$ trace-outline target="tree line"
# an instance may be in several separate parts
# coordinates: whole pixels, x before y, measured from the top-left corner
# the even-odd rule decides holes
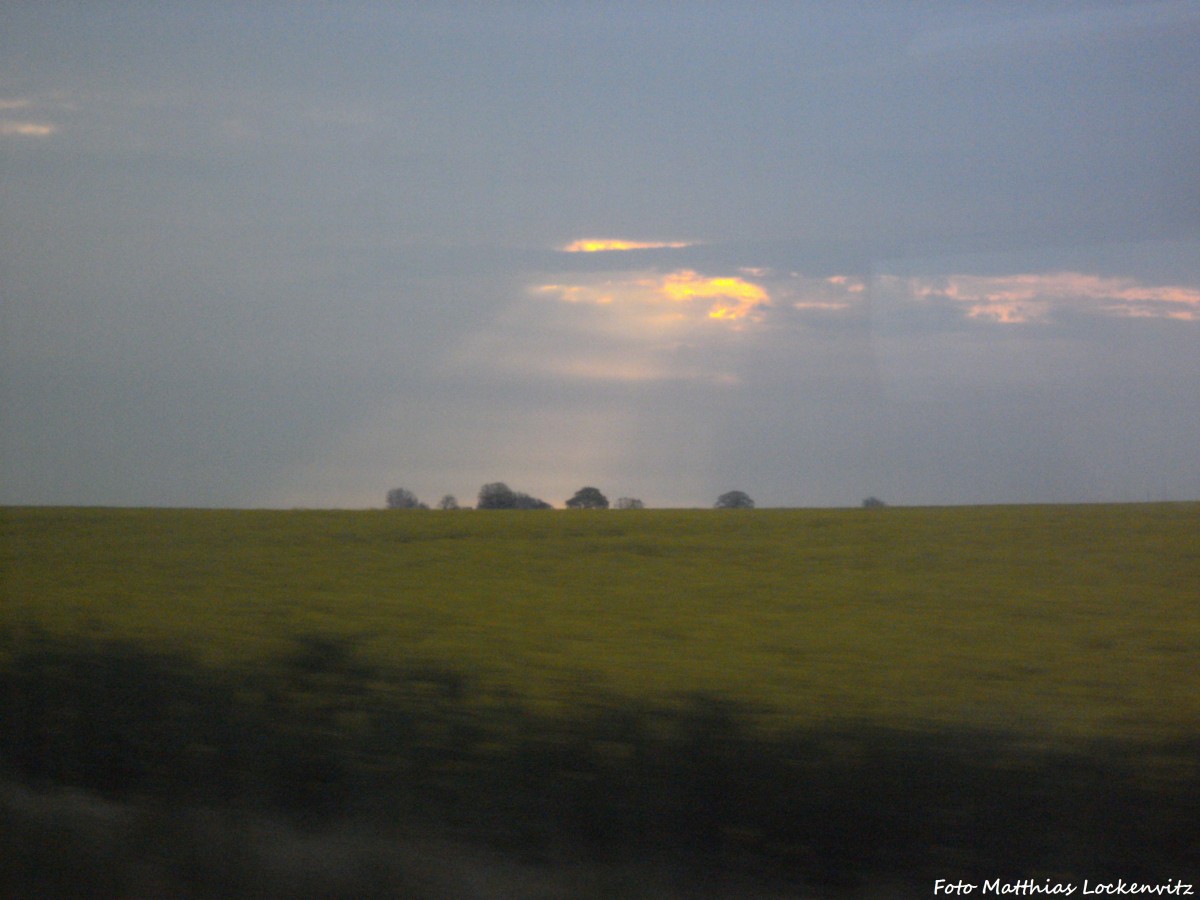
[[[474,509],[519,509],[524,510],[553,509],[552,504],[523,492],[515,491],[502,481],[484,484],[479,493]],[[584,486],[563,504],[569,509],[610,509],[610,501],[596,486]],[[413,491],[398,487],[387,491],[386,506],[390,509],[430,509],[429,505],[420,501]],[[742,490],[733,490],[721,494],[713,505],[715,509],[754,509],[755,501]],[[645,505],[642,500],[632,497],[619,497],[611,507],[618,509],[643,509]],[[463,509],[454,495],[446,494],[436,503],[436,509],[453,510]],[[888,504],[873,495],[861,501],[864,509],[883,509]]]
[[[503,482],[492,482],[484,485],[479,492],[475,509],[553,509],[550,503],[523,492],[515,491]],[[584,486],[563,504],[569,509],[610,509],[609,499],[595,486]],[[388,509],[429,509],[428,504],[421,502],[413,491],[398,486],[388,491],[386,497],[386,504]],[[715,508],[730,509],[745,509],[754,508],[754,501],[743,491],[735,490],[721,494],[714,503]],[[613,505],[616,509],[643,509],[645,505],[642,500],[632,497],[619,497]],[[436,508],[442,510],[455,510],[463,508],[454,495],[446,494],[436,503]]]

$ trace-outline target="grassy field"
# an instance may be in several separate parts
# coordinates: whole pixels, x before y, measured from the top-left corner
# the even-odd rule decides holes
[[[441,665],[545,710],[586,702],[598,694],[662,704],[697,692],[722,696],[759,711],[766,727],[836,720],[984,725],[1059,737],[1193,735],[1200,718],[1200,504],[850,510],[455,512],[403,511],[238,511],[46,508],[0,510],[0,652],[13,653],[30,633],[112,638],[185,654],[213,666],[270,665],[305,635],[344,638],[365,661],[382,666]]]
[[[704,893],[695,879],[761,879],[770,896],[859,896],[882,884],[925,893],[936,877],[1200,878],[1200,503],[1146,505],[854,510],[432,511],[249,511],[10,508],[0,514],[0,895],[77,896],[102,877],[114,896],[152,896],[165,883],[190,896],[326,896],[292,889],[319,876],[357,896],[477,896],[409,886],[422,870],[397,849],[361,857],[343,871],[276,871],[276,820],[324,830],[333,846],[368,823],[381,849],[442,838],[535,865],[520,877],[562,875],[545,860],[584,860],[586,879],[631,878],[629,891],[514,892],[513,896],[750,896],[742,890]],[[648,871],[690,873],[685,881],[643,885]],[[127,825],[98,825],[89,811],[104,808]],[[65,885],[55,881],[63,871],[88,873]]]

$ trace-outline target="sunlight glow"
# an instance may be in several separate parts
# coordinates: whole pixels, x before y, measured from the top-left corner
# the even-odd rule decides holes
[[[604,239],[592,238],[576,240],[560,248],[564,252],[600,252],[671,248],[675,249],[693,246],[695,242],[674,241],[670,242],[642,242],[617,239]]]

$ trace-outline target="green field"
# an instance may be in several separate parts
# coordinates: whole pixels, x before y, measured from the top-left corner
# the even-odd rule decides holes
[[[185,896],[461,896],[438,888],[413,891],[413,861],[387,850],[351,871],[325,870],[329,891],[298,890],[312,875],[279,872],[271,861],[272,817],[339,837],[369,827],[381,849],[438,836],[538,866],[588,860],[590,883],[626,873],[624,887],[520,896],[694,896],[708,875],[759,879],[773,896],[859,896],[881,884],[923,896],[937,877],[1178,878],[1200,869],[1200,504],[852,510],[424,511],[244,511],[12,508],[0,513],[0,895],[77,896],[103,883],[111,896],[145,896],[146,859]],[[46,819],[19,791],[46,792],[45,809],[63,808],[54,791],[80,791],[128,811],[124,828],[76,817]],[[689,876],[676,889],[642,883],[658,862]]]
[[[1198,732],[1200,706],[1200,503],[1177,504],[820,510],[468,511],[252,511],[29,508],[0,509],[0,653],[12,656],[35,636],[86,635],[184,654],[213,667],[270,667],[306,636],[343,638],[359,657],[379,667],[436,666],[462,673],[486,695],[503,692],[538,710],[560,710],[610,696],[663,705],[697,693],[728,698],[757,713],[765,728],[863,720],[901,726],[926,723],[992,727],[1049,737],[1169,738]]]

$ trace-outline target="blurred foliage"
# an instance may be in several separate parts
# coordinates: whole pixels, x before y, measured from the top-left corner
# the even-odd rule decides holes
[[[146,798],[178,806],[281,814],[309,827],[343,818],[421,829],[494,844],[529,859],[581,853],[599,859],[666,857],[849,890],[877,878],[992,877],[996,870],[1145,878],[1200,865],[1200,740],[1149,743],[1093,740],[1056,748],[1032,745],[1019,734],[961,727],[903,731],[864,723],[762,735],[737,704],[701,694],[666,708],[601,698],[571,715],[546,716],[521,705],[476,704],[472,680],[443,671],[375,669],[340,640],[307,635],[270,670],[216,670],[126,644],[38,639],[0,668],[0,761],[8,777],[37,786],[65,785],[112,798]]]

